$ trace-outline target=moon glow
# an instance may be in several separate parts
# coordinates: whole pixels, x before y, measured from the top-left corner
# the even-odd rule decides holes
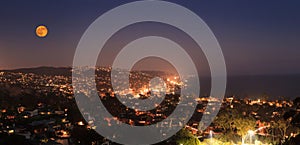
[[[46,26],[42,25],[41,25],[37,27],[36,30],[36,34],[37,36],[42,38],[47,36],[48,32],[48,30]]]

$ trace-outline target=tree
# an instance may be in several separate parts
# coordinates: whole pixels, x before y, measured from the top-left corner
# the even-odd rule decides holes
[[[220,112],[216,118],[215,117],[214,123],[216,126],[221,127],[224,131],[225,132],[226,132],[231,129],[231,126],[232,120],[229,114],[229,113],[223,111],[221,112]]]
[[[293,137],[288,140],[287,141],[282,144],[284,145],[298,145],[300,141],[300,135],[295,136],[297,137]]]
[[[287,130],[290,126],[290,122],[287,120],[281,119],[275,122],[273,122],[273,125],[275,129],[277,129],[278,132],[275,134],[278,134],[280,139],[283,141],[284,141],[287,133]]]
[[[200,145],[200,142],[198,138],[196,137],[190,132],[186,129],[183,129],[179,131],[175,136],[176,144],[181,145]]]
[[[234,119],[241,115],[239,115],[237,110],[233,109],[229,109],[225,110],[221,110],[217,116],[216,117],[213,123],[217,126],[222,128],[226,134],[228,132],[233,132],[234,128],[232,125],[233,125],[234,121]]]
[[[244,116],[235,109],[227,109],[219,112],[213,123],[217,126],[222,128],[223,132],[223,135],[221,135],[217,136],[218,139],[223,142],[233,142],[231,141],[238,142],[240,139],[240,137],[244,138],[247,134],[249,130],[255,130],[256,125],[256,121],[254,118],[250,117]]]
[[[217,140],[222,142],[222,143],[237,144],[240,142],[241,142],[240,136],[239,136],[235,133],[231,131],[232,132],[228,132],[223,134],[219,134],[214,136],[214,139],[218,139]]]
[[[248,133],[249,130],[253,130],[254,132],[256,125],[256,120],[254,118],[250,117],[237,117],[239,118],[235,118],[233,122],[234,122],[234,125],[237,131],[237,134],[241,136],[241,137],[245,137]]]
[[[230,142],[226,142],[219,140],[218,140],[214,138],[212,139],[206,139],[202,142],[200,142],[200,145],[231,145],[234,144]]]
[[[291,123],[295,126],[299,128],[300,128],[300,113],[297,113],[292,119]]]
[[[297,109],[300,105],[300,97],[297,97],[293,102],[295,107],[297,107]]]
[[[287,133],[289,128],[292,129],[290,128],[294,129],[298,129],[297,128],[291,127],[291,119],[288,119],[286,120],[282,118],[281,119],[274,121],[271,122],[270,128],[269,131],[270,129],[270,134],[272,134],[272,139],[274,144],[278,144],[282,143],[286,141],[286,138],[285,138],[288,133]]]

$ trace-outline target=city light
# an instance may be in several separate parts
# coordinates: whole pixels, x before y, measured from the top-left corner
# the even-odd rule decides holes
[[[207,106],[212,106],[216,103],[221,103],[225,117],[222,125],[215,122],[209,126],[209,129],[202,132],[201,136],[205,137],[204,142],[211,144],[216,144],[220,143],[216,136],[224,136],[226,139],[226,133],[222,132],[223,124],[228,122],[229,126],[236,127],[236,124],[230,124],[240,117],[244,119],[238,124],[243,124],[242,121],[248,121],[250,115],[254,122],[251,126],[243,126],[239,129],[235,128],[228,129],[237,131],[233,133],[237,138],[228,138],[237,144],[239,137],[243,144],[269,144],[271,143],[260,139],[265,138],[269,138],[273,141],[273,136],[277,136],[277,138],[274,137],[274,142],[278,142],[282,139],[295,138],[300,133],[295,130],[285,130],[286,134],[281,137],[280,134],[274,134],[267,132],[269,127],[280,129],[274,125],[280,123],[281,126],[289,125],[292,126],[294,124],[289,124],[292,120],[290,117],[287,121],[282,119],[278,121],[283,115],[294,107],[293,101],[289,100],[238,99],[234,97],[230,97],[220,100],[213,97],[202,97],[195,99],[200,105],[195,111],[195,114],[200,116],[204,114],[209,114],[213,112],[214,107],[207,111]],[[44,128],[40,129],[33,127],[33,134],[43,134],[52,130],[63,131],[54,136],[59,137],[72,138],[71,132],[74,127],[81,127],[87,125],[82,121],[73,121],[68,119],[69,113],[73,113],[71,108],[65,107],[55,108],[46,103],[40,101],[32,107],[26,107],[22,104],[16,104],[14,113],[8,108],[0,108],[1,115],[3,120],[0,124],[3,127],[0,133],[15,134],[19,134],[21,128],[17,125],[7,124],[4,122],[10,122],[14,120],[30,120],[41,117],[50,118],[53,116],[60,116],[55,119],[41,120],[32,121],[28,123],[29,127],[41,124],[48,126],[49,123],[53,124],[53,128]],[[110,118],[105,118],[107,121],[107,126],[111,126],[119,121],[125,122],[131,126],[142,125],[149,125],[160,121],[168,117],[167,114],[170,113],[163,110],[171,106],[176,106],[176,95],[173,93],[175,84],[180,84],[179,79],[175,80],[173,76],[164,76],[166,87],[166,94],[170,96],[161,104],[155,104],[156,112],[144,112],[137,109],[130,110],[129,108],[119,108],[113,105],[106,106],[111,110],[116,113],[116,117]],[[69,85],[71,81],[70,77],[37,75],[33,74],[7,72],[0,76],[0,83],[16,84],[21,86],[25,86],[24,89],[34,89],[38,91],[47,93],[52,91],[56,93],[58,99],[62,98],[68,100],[65,104],[67,107],[72,100],[73,91],[71,86]],[[125,95],[137,93],[134,97],[139,98],[143,95],[149,95],[148,92],[152,91],[154,94],[163,90],[157,85],[149,87],[150,75],[142,74],[144,81],[138,80],[140,74],[133,74],[132,88],[116,93],[112,89],[103,87],[99,90],[102,92],[100,96],[103,102],[107,102],[111,103],[112,99],[118,99],[112,96],[121,94]],[[192,120],[186,127],[194,136],[199,136],[200,130],[198,130],[199,123]],[[91,125],[82,128],[89,129],[96,129],[97,127],[91,124],[95,123],[96,119],[91,116],[87,122]],[[106,73],[109,74],[111,70],[102,68],[107,72],[97,76],[100,78],[106,78]],[[184,126],[184,124],[175,124],[173,123],[164,125],[170,129],[175,125]],[[22,135],[30,139],[30,132],[26,131]],[[108,80],[101,80],[102,84],[109,85]],[[134,118],[126,119],[126,114],[130,114]],[[239,132],[245,132],[247,135],[238,135]],[[217,117],[223,117],[221,112]],[[252,130],[243,130],[246,128],[252,128]],[[231,114],[233,117],[228,116],[225,114]],[[189,102],[183,105],[189,106]],[[269,121],[261,121],[263,120],[271,120]],[[63,129],[59,128],[63,125]],[[238,114],[237,117],[233,115]],[[295,110],[296,113],[300,112]],[[55,106],[55,104],[50,105]],[[258,136],[260,136],[258,141]]]
[[[79,122],[78,123],[79,126],[83,126],[85,124],[81,121]]]

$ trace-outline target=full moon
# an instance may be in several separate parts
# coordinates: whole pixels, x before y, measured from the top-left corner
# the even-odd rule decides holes
[[[48,32],[48,30],[46,26],[42,25],[41,25],[37,27],[36,30],[36,34],[37,36],[42,38],[47,36]]]

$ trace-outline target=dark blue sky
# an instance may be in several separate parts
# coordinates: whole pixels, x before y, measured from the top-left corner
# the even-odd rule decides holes
[[[280,0],[253,0],[249,1],[233,0],[226,1],[222,0],[214,1],[208,1],[190,0],[188,1],[170,1],[177,3],[186,7],[198,14],[208,25],[212,30],[218,39],[223,51],[228,69],[229,75],[268,74],[289,74],[300,73],[300,1],[294,0],[278,1]],[[98,17],[105,12],[119,5],[126,3],[131,1],[117,1],[83,0],[79,1],[43,0],[25,0],[16,1],[10,0],[0,1],[0,69],[8,69],[24,67],[49,66],[71,66],[76,46],[81,36],[87,27]],[[49,29],[49,35],[45,38],[38,38],[35,34],[35,27],[40,24],[45,24]]]

